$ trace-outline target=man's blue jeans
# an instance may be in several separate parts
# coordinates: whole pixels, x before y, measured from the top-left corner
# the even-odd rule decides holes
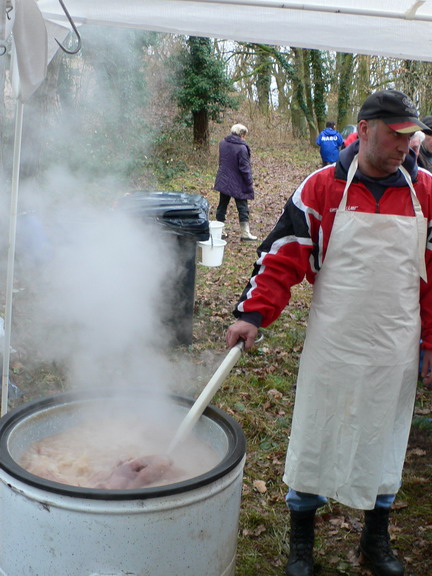
[[[317,495],[302,492],[298,492],[290,488],[285,500],[290,510],[297,512],[309,511],[314,510],[325,505],[327,502],[327,498]],[[387,495],[378,495],[377,497],[375,506],[382,508],[390,508],[395,500],[396,494],[389,494]]]

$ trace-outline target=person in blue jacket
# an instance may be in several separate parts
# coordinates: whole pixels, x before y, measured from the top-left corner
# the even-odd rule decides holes
[[[335,128],[335,122],[329,120],[326,124],[326,128],[320,133],[316,140],[316,144],[320,147],[320,152],[323,166],[331,164],[335,162],[339,159],[339,151],[344,141],[342,136]]]

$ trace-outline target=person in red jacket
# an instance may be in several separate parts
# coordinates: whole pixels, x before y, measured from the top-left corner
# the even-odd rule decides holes
[[[251,278],[234,311],[237,321],[228,328],[227,343],[231,348],[239,339],[244,339],[246,349],[253,345],[259,326],[265,327],[275,321],[290,301],[291,287],[305,279],[313,284],[313,296],[304,346],[300,362],[284,479],[289,488],[287,499],[291,519],[290,548],[286,576],[313,576],[314,512],[331,498],[345,505],[365,511],[365,522],[360,541],[361,554],[376,576],[403,576],[404,568],[390,547],[388,527],[390,509],[400,485],[416,393],[420,336],[424,353],[422,374],[425,385],[432,384],[432,244],[426,240],[432,235],[432,175],[417,167],[415,156],[409,147],[410,136],[417,130],[430,130],[419,119],[415,105],[404,93],[394,90],[373,92],[365,101],[358,115],[358,140],[341,152],[337,164],[321,168],[306,178],[288,201],[276,226],[258,249],[258,256]]]
[[[356,132],[352,132],[352,133],[348,135],[346,139],[344,140],[343,147],[341,148],[345,148],[349,146],[350,144],[358,139],[358,133]]]

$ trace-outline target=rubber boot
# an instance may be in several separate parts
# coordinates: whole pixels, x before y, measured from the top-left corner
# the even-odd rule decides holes
[[[303,512],[296,512],[291,510],[290,552],[285,572],[286,576],[313,576],[313,556],[314,534],[314,528],[315,510]]]
[[[363,560],[373,572],[374,576],[404,576],[404,567],[395,556],[390,546],[390,539],[388,530],[389,522],[389,509],[380,507],[371,510],[365,511],[365,523],[360,541],[360,552]]]
[[[257,240],[257,236],[252,235],[250,231],[249,222],[240,222],[241,236],[241,240],[244,241],[252,241]]]

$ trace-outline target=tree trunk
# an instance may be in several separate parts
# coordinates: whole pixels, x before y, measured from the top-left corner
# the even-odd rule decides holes
[[[188,44],[190,49],[191,65],[192,68],[198,76],[205,65],[207,55],[211,54],[211,39],[192,36],[188,40]],[[209,144],[209,114],[206,108],[192,111],[193,125],[193,140],[194,144],[203,148],[208,148]]]
[[[310,50],[311,69],[314,86],[314,98],[313,98],[315,114],[318,126],[317,133],[324,129],[326,118],[326,99],[325,82],[324,78],[325,76],[322,58],[320,50]],[[317,134],[316,132],[313,136],[315,141]]]
[[[271,90],[272,68],[270,56],[261,50],[258,50],[256,57],[256,84],[258,100],[258,106],[261,113],[265,115],[269,115],[269,110]]]
[[[275,78],[278,94],[278,110],[284,112],[284,113],[288,110],[289,100],[287,93],[286,87],[287,83],[287,79],[286,75],[280,65],[276,65]]]
[[[339,67],[339,78],[338,101],[338,111],[337,124],[342,130],[342,127],[349,123],[348,114],[348,110],[351,110],[351,89],[353,81],[353,70],[354,58],[352,54],[340,54],[338,59]]]
[[[368,55],[357,55],[358,62],[357,71],[357,80],[356,84],[357,88],[357,101],[360,106],[366,98],[374,90],[371,90],[370,70],[371,64],[371,57]]]
[[[202,148],[209,148],[209,122],[208,111],[204,109],[200,110],[200,111],[192,113],[193,119],[193,139],[194,143]]]
[[[311,74],[311,63],[310,50],[303,50],[303,71],[304,85],[306,101],[308,112],[308,117],[314,118],[315,116],[314,112],[313,97],[313,88]]]
[[[421,67],[420,71],[421,77],[421,81],[418,86],[419,98],[418,104],[420,116],[422,118],[426,116],[431,114],[432,108],[432,62],[421,62]]]
[[[295,68],[291,76],[291,80],[293,84],[293,107],[296,111],[293,117],[293,131],[296,136],[304,138],[306,131],[306,122],[309,128],[309,138],[311,142],[315,140],[316,126],[313,115],[311,115],[306,102],[304,79],[304,51],[301,49],[293,48]],[[300,110],[303,114],[299,114]]]
[[[417,100],[416,96],[419,87],[423,81],[423,77],[421,77],[421,64],[422,63],[410,60],[404,60],[401,90],[411,98],[417,105]]]

